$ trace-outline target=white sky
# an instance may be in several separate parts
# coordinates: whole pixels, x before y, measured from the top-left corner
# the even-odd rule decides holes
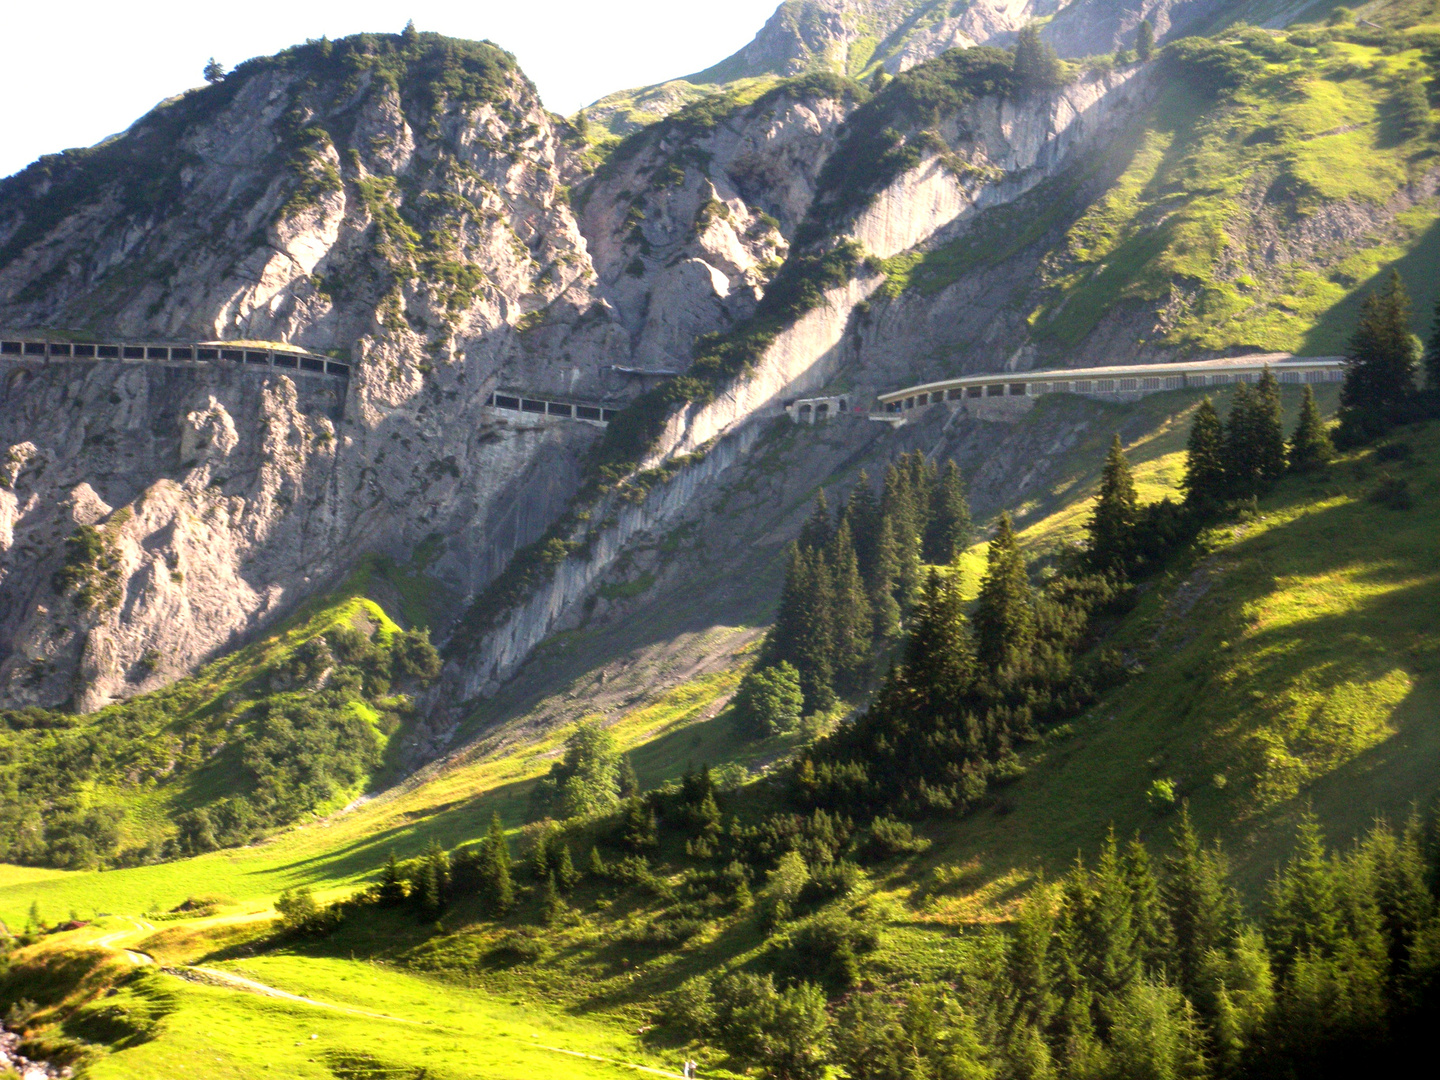
[[[442,0],[240,0],[234,3],[194,0],[0,0],[0,39],[6,42],[5,78],[0,89],[0,177],[14,173],[44,153],[93,144],[126,127],[160,100],[202,82],[201,69],[212,54],[228,68],[252,56],[269,54],[309,38],[336,38],[361,31],[398,32],[411,17],[419,30],[492,41],[515,54],[550,109],[565,115],[609,92],[692,73],[719,61],[752,38],[780,0],[473,0],[467,3]]]

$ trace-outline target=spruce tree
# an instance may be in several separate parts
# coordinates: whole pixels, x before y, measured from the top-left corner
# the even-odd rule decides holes
[[[810,551],[819,551],[825,549],[830,542],[832,535],[832,519],[823,487],[818,493],[811,513],[802,527],[798,542],[801,548]]]
[[[1186,465],[1182,486],[1185,493],[1185,505],[1193,514],[1210,515],[1227,500],[1223,429],[1217,412],[1210,398],[1206,397],[1196,410],[1188,439]]]
[[[1256,395],[1247,382],[1242,381],[1236,385],[1225,427],[1224,452],[1225,475],[1232,497],[1240,499],[1252,498],[1259,494],[1262,488],[1257,417],[1258,405]]]
[[[1092,565],[1101,571],[1124,572],[1130,568],[1135,552],[1135,532],[1139,514],[1138,500],[1131,470],[1117,433],[1112,438],[1112,442],[1102,474],[1100,490],[1092,517],[1088,525],[1090,544],[1089,558]]]
[[[966,549],[971,524],[969,508],[962,476],[956,463],[951,459],[947,464],[932,493],[930,514],[925,534],[923,557],[930,564],[950,564]]]
[[[807,712],[814,713],[828,708],[834,703],[834,601],[831,577],[823,551],[802,552],[802,581],[808,586],[795,642],[795,667],[799,670]]]
[[[1176,969],[1173,973],[1182,988],[1193,997],[1201,987],[1207,954],[1225,946],[1232,936],[1238,920],[1236,902],[1228,884],[1224,865],[1217,852],[1206,851],[1201,845],[1185,806],[1173,832],[1172,850],[1166,861],[1167,873],[1161,888],[1170,926],[1174,934]]]
[[[1154,28],[1150,19],[1142,19],[1137,30],[1136,46],[1135,50],[1137,59],[1142,62],[1149,60],[1153,54],[1154,48]]]
[[[1019,549],[1008,513],[1002,513],[987,552],[987,565],[973,617],[976,635],[976,651],[979,662],[991,670],[1007,665],[1028,652],[1033,641],[1035,628],[1033,596],[1023,556]]]
[[[932,568],[914,610],[904,652],[904,675],[910,694],[910,708],[923,716],[953,723],[974,680],[974,656],[957,575],[943,577]]]
[[[479,873],[481,900],[487,911],[495,918],[506,913],[514,903],[514,886],[511,873],[511,860],[508,842],[498,813],[494,813],[487,833],[481,844]]]
[[[848,521],[842,522],[832,543],[830,556],[827,562],[831,572],[832,588],[832,623],[833,665],[837,682],[848,689],[858,689],[863,683],[872,650],[873,616],[859,568]]]
[[[1343,939],[1342,908],[1343,884],[1336,865],[1328,856],[1319,822],[1307,808],[1297,828],[1297,847],[1286,866],[1271,882],[1266,939],[1282,968],[1288,971],[1302,954],[1311,953],[1327,957],[1334,956]]]
[[[900,627],[900,607],[895,597],[899,574],[899,554],[894,523],[890,517],[881,515],[877,537],[874,579],[871,584],[870,595],[875,638],[882,641],[894,638]]]
[[[1256,473],[1263,490],[1268,490],[1284,474],[1286,466],[1286,446],[1283,425],[1282,406],[1279,384],[1268,364],[1263,370],[1257,389],[1253,418],[1257,462]]]
[[[913,518],[912,529],[922,544],[928,529],[933,509],[934,492],[939,480],[938,472],[934,464],[927,459],[923,452],[917,450],[911,453],[909,466],[910,476],[909,482]]]
[[[1317,405],[1312,388],[1308,384],[1304,389],[1298,422],[1290,442],[1289,453],[1289,467],[1296,472],[1314,471],[1328,463],[1334,455],[1333,444]]]
[[[875,577],[879,523],[879,505],[871,486],[868,474],[862,470],[855,486],[851,491],[845,505],[844,520],[849,526],[860,572],[865,582],[867,593],[873,596]]]
[[[1125,848],[1123,859],[1123,871],[1131,893],[1132,917],[1136,938],[1136,945],[1141,962],[1148,972],[1156,975],[1164,969],[1174,948],[1173,938],[1167,914],[1149,853],[1137,834]]]
[[[1019,92],[1044,92],[1058,87],[1061,83],[1062,69],[1055,50],[1041,39],[1038,27],[1031,22],[1021,29],[1017,37],[1012,60],[1013,81]]]
[[[810,564],[805,552],[798,543],[792,543],[787,550],[787,573],[783,584],[775,621],[767,633],[761,648],[758,667],[772,667],[784,661],[799,669],[799,642],[803,633],[811,584],[809,580]]]
[[[530,852],[529,863],[529,871],[531,878],[537,882],[543,882],[551,873],[552,862],[551,857],[551,847],[552,839],[559,830],[553,821],[546,821],[541,825]]]
[[[1414,372],[1417,358],[1409,324],[1410,302],[1399,273],[1393,270],[1386,284],[1363,300],[1359,321],[1347,348],[1345,379],[1340,392],[1339,439],[1344,445],[1356,445],[1378,437],[1405,415],[1406,407],[1414,392]]]

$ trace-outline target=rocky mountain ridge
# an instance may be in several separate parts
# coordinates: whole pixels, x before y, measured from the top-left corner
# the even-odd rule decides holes
[[[94,706],[163,684],[278,619],[376,554],[413,566],[431,595],[429,620],[452,657],[423,745],[438,752],[468,700],[501,684],[550,633],[577,625],[639,538],[664,533],[748,450],[788,397],[841,386],[861,405],[876,391],[932,374],[1167,355],[1153,331],[1178,310],[1175,296],[1126,295],[1087,307],[1089,331],[1067,344],[1046,329],[1064,307],[1046,299],[1089,256],[1076,238],[1126,175],[1191,77],[1182,61],[1094,66],[1057,87],[1016,84],[1003,50],[954,51],[904,71],[877,95],[836,74],[810,75],[709,97],[626,139],[600,163],[580,132],[547,113],[508,57],[492,46],[414,35],[315,43],[237,69],[224,83],[165,104],[115,143],[43,161],[0,186],[0,326],[281,339],[350,358],[350,384],[327,397],[275,371],[222,376],[97,364],[4,362],[0,440],[9,449],[0,505],[0,669],[6,704]],[[571,420],[500,413],[486,404],[497,387],[632,405],[607,431]],[[1376,228],[1430,206],[1435,187],[1421,172]],[[1279,48],[1265,35],[1202,57],[1252,65]],[[167,140],[182,150],[147,188],[145,156]],[[1274,184],[1253,189],[1277,219],[1297,211]],[[1217,109],[1208,89],[1183,99],[1191,112]],[[1339,264],[1351,249],[1331,244],[1323,258]]]

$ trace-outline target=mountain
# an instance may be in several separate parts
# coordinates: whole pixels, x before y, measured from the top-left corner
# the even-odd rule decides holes
[[[1134,47],[1140,20],[1149,19],[1159,41],[1212,30],[1240,21],[1269,28],[1287,25],[1312,5],[1294,0],[1164,0],[1135,7],[1106,0],[972,0],[785,0],[748,45],[708,69],[655,86],[613,93],[582,110],[580,115],[614,134],[625,135],[716,88],[751,80],[829,71],[867,81],[880,72],[894,75],[949,50],[985,44],[1009,45],[1020,28],[1034,21],[1062,57],[1081,58]]]
[[[1401,820],[1433,797],[1435,423],[1418,391],[1329,463],[1282,471],[1277,438],[1296,432],[1305,386],[1170,388],[1130,402],[1061,392],[882,412],[879,397],[932,380],[1097,368],[1260,355],[1336,358],[1354,338],[1399,353],[1431,335],[1440,213],[1433,12],[1408,1],[1266,31],[1260,7],[1147,8],[1166,44],[1147,60],[1114,53],[1141,13],[1100,4],[1040,13],[1052,42],[1073,26],[1110,44],[1021,51],[1002,46],[1033,11],[929,4],[787,4],[736,58],[645,95],[657,117],[622,135],[552,115],[503,49],[408,31],[299,45],[164,103],[106,144],[47,157],[0,185],[0,341],[58,346],[0,351],[0,910],[15,942],[0,971],[0,1000],[27,1056],[94,1075],[290,1071],[321,1076],[599,1074],[619,1063],[781,1076],[890,1075],[1324,1075],[1402,1047],[1426,1022],[1435,908],[1427,833]],[[1203,499],[1185,485],[1188,437],[1214,397],[1221,477]],[[55,353],[90,341],[222,350],[261,362]],[[1323,429],[1355,390],[1311,385]],[[828,418],[794,423],[786,408],[814,400]]]

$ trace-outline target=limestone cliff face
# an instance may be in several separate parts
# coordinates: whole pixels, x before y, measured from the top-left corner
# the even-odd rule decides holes
[[[457,604],[501,570],[513,549],[537,537],[569,499],[592,428],[577,424],[507,425],[482,406],[497,384],[598,398],[611,363],[630,358],[628,334],[591,290],[596,276],[561,186],[562,136],[509,56],[490,46],[421,37],[313,44],[238,68],[222,83],[168,101],[112,143],[43,160],[0,185],[0,328],[146,339],[260,338],[335,352],[353,362],[350,381],[311,389],[304,378],[100,363],[4,364],[0,451],[14,474],[0,501],[0,700],[90,707],[174,677],[348,572],[367,551],[404,557],[432,533],[446,541],[433,569]],[[96,524],[105,542],[102,600],[55,584],[75,529]],[[549,347],[534,347],[537,323]]]
[[[562,561],[537,589],[485,633],[451,666],[451,693],[461,697],[489,691],[514,672],[533,648],[556,630],[575,625],[585,600],[623,558],[634,537],[655,537],[676,526],[754,442],[764,422],[774,419],[787,399],[818,391],[842,376],[852,400],[866,408],[872,393],[906,376],[915,356],[896,359],[894,344],[904,333],[894,322],[872,325],[872,300],[886,278],[871,267],[861,266],[842,284],[826,290],[822,301],[781,329],[749,368],[710,400],[673,411],[641,468],[674,468],[674,475],[651,488],[638,504],[611,496],[590,510],[590,520],[605,522],[597,529],[583,524],[572,539],[585,540],[582,551]],[[821,247],[857,241],[869,255],[887,258],[959,235],[978,211],[1010,202],[1057,174],[1131,120],[1150,90],[1142,68],[1080,81],[1053,94],[1016,100],[983,96],[937,119],[942,145],[926,142],[929,151],[866,202],[837,233],[824,237]],[[624,260],[625,252],[598,239],[595,248],[601,271]],[[657,170],[652,159],[601,184],[622,186]],[[684,188],[679,186],[666,205],[683,204]]]
[[[635,364],[643,369],[679,371],[688,367],[696,336],[724,329],[750,313],[770,276],[788,254],[790,237],[808,211],[819,173],[835,146],[839,129],[856,104],[853,88],[836,79],[830,82],[785,84],[755,102],[713,120],[704,113],[682,113],[630,139],[589,187],[581,220],[600,285],[633,343]]]

